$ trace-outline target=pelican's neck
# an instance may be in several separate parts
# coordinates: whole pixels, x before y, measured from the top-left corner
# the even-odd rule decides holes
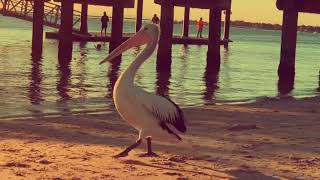
[[[134,83],[134,79],[138,69],[152,54],[156,47],[157,43],[158,42],[154,40],[147,44],[147,45],[143,50],[129,66],[121,75],[118,80],[120,82],[118,83],[123,82],[127,85],[133,85]]]

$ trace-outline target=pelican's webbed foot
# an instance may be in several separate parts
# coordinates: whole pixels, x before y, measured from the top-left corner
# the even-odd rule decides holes
[[[151,137],[148,137],[147,140],[148,152],[144,154],[140,155],[140,157],[158,157],[158,155],[152,151],[151,142]]]
[[[128,152],[124,151],[112,157],[117,158],[124,157],[128,156]]]
[[[133,144],[126,149],[124,151],[117,155],[113,156],[115,158],[125,157],[129,155],[127,154],[133,149],[137,147],[141,144],[142,140],[140,139],[139,138],[136,142],[136,143]]]

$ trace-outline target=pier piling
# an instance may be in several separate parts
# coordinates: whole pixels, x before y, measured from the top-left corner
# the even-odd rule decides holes
[[[81,19],[80,32],[83,34],[88,34],[88,21],[87,23],[88,19],[88,4],[87,0],[84,0],[81,5]]]
[[[286,87],[286,93],[290,93],[294,87],[295,71],[295,62],[296,50],[298,23],[298,16],[299,12],[312,13],[320,14],[320,1],[316,0],[306,0],[302,1],[298,0],[277,0],[276,4],[278,9],[283,11],[282,37],[281,40],[281,51],[280,62],[278,68],[278,74],[279,78],[278,87]]]
[[[174,9],[174,5],[173,1],[163,1],[161,4],[161,10],[160,27],[161,31],[160,32],[160,37],[158,49],[157,58],[157,66],[160,67],[167,69],[171,67],[171,57],[172,49],[173,29],[173,25]]]
[[[73,21],[73,2],[71,1],[62,1],[61,4],[61,23],[59,33],[59,54],[58,52],[59,61],[71,61],[72,55],[73,41],[72,41]]]
[[[120,5],[115,4],[114,6],[113,4],[112,19],[112,25],[111,34],[111,38],[109,46],[109,52],[111,52],[122,43],[123,31],[123,22],[124,12],[124,8]],[[117,58],[120,60],[121,60],[121,55]]]
[[[222,10],[218,8],[212,8],[211,10],[210,8],[209,27],[209,40],[207,56],[207,67],[211,68],[212,69],[220,69],[220,59],[221,61],[220,52],[220,48],[221,28],[221,18]]]
[[[227,50],[229,46],[230,36],[229,38],[230,32],[230,23],[231,13],[231,9],[227,9],[225,12],[225,16],[224,31],[224,39],[225,43],[224,46]]]
[[[191,2],[187,1],[186,6],[184,12],[184,19],[183,23],[184,21],[183,28],[183,37],[188,37],[189,35],[189,29],[190,13],[190,3]]]
[[[141,29],[142,25],[143,8],[143,0],[138,0],[137,3],[137,10],[136,25],[136,32],[137,32]]]
[[[279,81],[286,83],[293,84],[294,79],[295,75],[295,64],[296,48],[297,34],[298,12],[296,8],[294,7],[294,3],[292,3],[284,10],[283,15],[282,35],[281,44],[281,52],[280,63],[278,67],[278,71]]]
[[[43,44],[43,28],[44,20],[43,22],[44,12],[44,0],[36,0],[38,1],[34,1],[34,6],[33,19],[33,23],[32,42],[32,55],[35,56],[38,54],[42,54]]]

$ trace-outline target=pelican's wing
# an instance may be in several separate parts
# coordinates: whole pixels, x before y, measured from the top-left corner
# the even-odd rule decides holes
[[[158,120],[159,120],[159,125],[164,129],[168,131],[169,133],[174,134],[179,138],[177,139],[182,139],[169,128],[172,127],[172,126],[181,132],[186,132],[186,129],[184,116],[182,111],[173,101],[168,98],[149,93],[140,89],[139,90],[136,94],[137,95],[136,97],[139,102],[141,102],[145,109],[149,112]]]

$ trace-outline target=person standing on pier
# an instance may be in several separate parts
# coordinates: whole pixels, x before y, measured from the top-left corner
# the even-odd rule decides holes
[[[104,14],[101,18],[101,37],[103,34],[103,30],[105,35],[106,37],[107,28],[109,20],[109,18],[106,13],[105,11]]]
[[[155,24],[159,24],[160,20],[157,16],[157,14],[154,14],[153,18],[152,19],[152,23]]]
[[[202,38],[202,32],[204,24],[202,18],[203,17],[201,17],[197,24],[198,26],[198,28],[197,39],[200,35],[200,38]]]

